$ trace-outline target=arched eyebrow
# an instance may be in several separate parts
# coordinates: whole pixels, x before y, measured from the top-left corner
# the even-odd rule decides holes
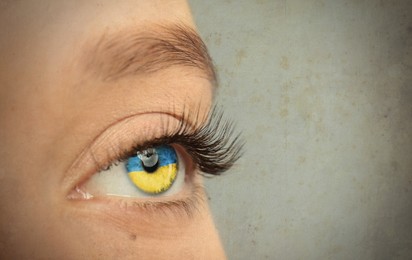
[[[125,77],[133,75],[139,75],[157,72],[173,66],[184,66],[199,69],[201,73],[215,85],[217,80],[214,67],[206,46],[194,29],[184,25],[171,25],[167,26],[153,26],[149,27],[144,31],[122,31],[110,34],[103,34],[101,38],[87,50],[82,58],[86,67],[86,71],[95,75],[99,78],[105,81],[113,81]]]

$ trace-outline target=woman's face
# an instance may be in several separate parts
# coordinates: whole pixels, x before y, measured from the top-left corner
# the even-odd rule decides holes
[[[210,110],[214,83],[214,72],[194,28],[189,8],[184,1],[51,1],[1,1],[0,6],[0,124],[0,240],[0,258],[107,259],[152,259],[222,259],[224,254],[209,212],[198,174],[194,173],[196,167],[183,146],[170,146],[178,155],[183,177],[171,193],[148,194],[140,193],[132,194],[111,178],[111,171],[101,171],[135,147],[163,137],[184,123],[186,130],[201,123]],[[115,178],[129,178],[114,174]]]

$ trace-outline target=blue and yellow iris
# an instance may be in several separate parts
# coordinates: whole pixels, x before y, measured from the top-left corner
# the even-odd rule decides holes
[[[126,168],[130,179],[136,187],[145,192],[151,194],[158,194],[167,191],[171,187],[173,183],[176,178],[178,170],[178,160],[177,155],[175,149],[171,146],[167,145],[163,145],[154,148],[158,156],[158,161],[157,168],[152,172],[146,171],[141,159],[136,156],[129,158],[126,164]]]

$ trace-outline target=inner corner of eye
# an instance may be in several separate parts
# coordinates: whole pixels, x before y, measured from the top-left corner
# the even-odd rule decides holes
[[[80,187],[76,187],[70,197],[80,199],[89,199],[94,197],[109,196],[132,197],[155,197],[172,195],[179,192],[184,188],[185,180],[185,164],[181,157],[180,149],[172,145],[161,145],[134,152],[134,155],[122,162],[112,166],[106,170],[95,174]]]

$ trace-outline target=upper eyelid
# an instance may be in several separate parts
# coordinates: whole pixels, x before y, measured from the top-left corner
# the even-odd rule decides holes
[[[127,123],[127,121],[132,119],[137,116],[147,114],[145,115],[152,114],[160,114],[174,118],[182,122],[184,113],[184,106],[183,109],[175,109],[177,108],[169,109],[155,110],[143,111],[115,120],[111,123],[106,126],[98,133],[97,133],[95,137],[88,142],[80,152],[78,156],[75,159],[65,171],[65,172],[69,172],[76,164],[83,155],[90,149],[94,142],[99,139],[102,135],[113,127],[119,124]],[[187,117],[185,124],[191,127],[195,127],[193,123]]]
[[[138,142],[143,143],[149,140],[151,136],[146,136],[146,138],[142,132],[137,138],[136,129],[140,129],[141,132],[147,131],[148,128],[158,132],[154,134],[163,135],[162,129],[157,127],[161,125],[166,116],[168,124],[173,124],[178,125],[180,121],[178,116],[165,112],[152,112],[148,113],[140,113],[122,119],[111,124],[91,141],[81,152],[62,177],[62,184],[64,192],[67,193],[72,189],[73,189],[78,182],[82,182],[98,170],[98,164],[115,158],[120,151],[116,151],[112,149],[121,149],[112,146],[121,146],[121,143],[126,146],[124,149],[130,149],[134,144],[130,143],[130,138],[134,138],[134,142]],[[153,118],[157,118],[157,125],[154,121]],[[137,141],[136,138],[142,139]],[[111,155],[109,153],[117,153]],[[144,126],[146,130],[142,129]],[[89,165],[95,165],[92,167]]]

